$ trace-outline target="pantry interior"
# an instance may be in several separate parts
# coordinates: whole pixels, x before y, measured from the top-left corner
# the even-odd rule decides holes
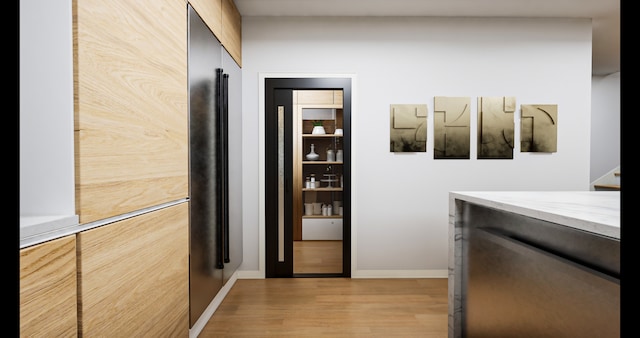
[[[319,273],[342,273],[343,216],[344,212],[343,199],[344,177],[343,167],[344,163],[343,94],[342,90],[293,90],[293,97],[293,187],[293,208],[294,274]]]

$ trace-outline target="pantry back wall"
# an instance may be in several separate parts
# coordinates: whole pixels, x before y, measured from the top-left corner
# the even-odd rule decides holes
[[[354,77],[352,124],[352,180],[352,277],[446,277],[448,265],[448,195],[449,191],[494,190],[508,191],[517,190],[589,190],[591,98],[591,21],[587,19],[443,18],[416,17],[244,17],[242,25],[243,75],[243,181],[244,259],[240,274],[258,276],[264,272],[264,243],[260,243],[260,227],[264,224],[259,195],[263,177],[258,159],[264,155],[264,140],[260,139],[261,97],[259,80],[265,73],[348,74]],[[480,160],[476,158],[477,114],[476,98],[480,96],[514,96],[516,100],[514,156],[512,160]],[[466,96],[471,98],[471,160],[435,160],[433,149],[433,96]],[[391,104],[426,104],[428,108],[427,149],[426,153],[393,153],[389,151],[389,108]],[[547,154],[519,152],[520,104],[558,104],[557,152]]]

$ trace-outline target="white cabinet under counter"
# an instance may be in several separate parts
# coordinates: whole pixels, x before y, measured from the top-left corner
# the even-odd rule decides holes
[[[343,220],[340,218],[302,218],[302,240],[342,240],[342,234]]]

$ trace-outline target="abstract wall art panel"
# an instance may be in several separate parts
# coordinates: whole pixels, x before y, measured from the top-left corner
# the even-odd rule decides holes
[[[514,137],[514,115],[516,103],[515,97],[506,97],[478,97],[477,105],[478,115],[478,140],[477,159],[513,159]]]
[[[470,97],[434,97],[434,159],[470,159]]]
[[[426,104],[390,104],[390,152],[426,152],[427,128],[427,117],[428,113]]]
[[[557,105],[553,104],[529,104],[525,105],[521,105],[521,152],[541,152],[550,153],[557,152]]]

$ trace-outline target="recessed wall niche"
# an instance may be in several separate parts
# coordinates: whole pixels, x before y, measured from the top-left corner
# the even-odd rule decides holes
[[[478,97],[477,105],[478,113],[478,136],[477,159],[513,159],[514,137],[514,115],[516,104],[515,97],[506,96],[502,97]]]
[[[470,97],[434,97],[434,159],[470,159]]]
[[[427,128],[427,120],[428,112],[426,104],[390,104],[390,152],[426,152]]]
[[[557,104],[528,104],[526,105],[521,105],[521,152],[546,152],[548,153],[557,152]]]

